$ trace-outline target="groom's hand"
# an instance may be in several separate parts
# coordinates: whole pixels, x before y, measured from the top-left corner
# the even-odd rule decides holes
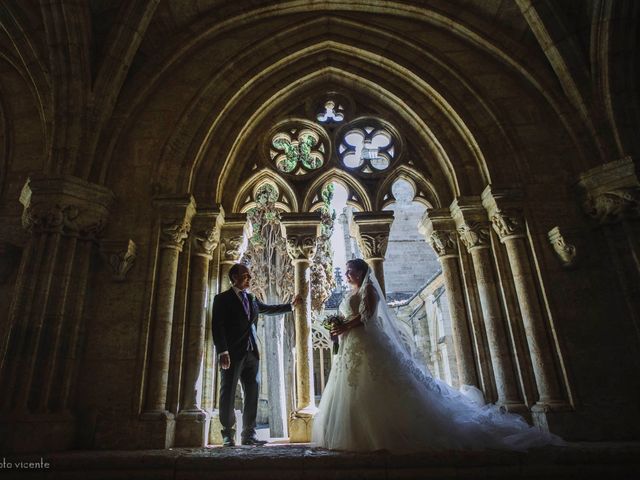
[[[300,294],[297,294],[291,303],[292,308],[295,308],[298,304],[302,303],[302,298]]]
[[[221,367],[221,368],[225,370],[230,368],[231,362],[230,357],[228,353],[223,353],[219,356],[219,360]]]

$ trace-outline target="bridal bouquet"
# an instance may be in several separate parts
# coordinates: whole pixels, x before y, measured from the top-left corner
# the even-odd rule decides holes
[[[344,324],[346,321],[345,317],[339,313],[329,315],[322,321],[322,326],[328,330],[332,329],[336,326]],[[331,339],[333,343],[333,354],[337,354],[339,346],[339,337],[336,335],[331,335]]]

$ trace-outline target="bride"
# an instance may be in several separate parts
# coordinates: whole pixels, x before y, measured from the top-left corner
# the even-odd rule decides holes
[[[353,288],[338,308],[348,322],[335,328],[331,333],[341,335],[340,345],[313,424],[312,442],[318,446],[336,450],[409,452],[430,449],[498,449],[519,450],[551,444],[560,445],[565,444],[559,437],[529,426],[520,416],[502,411],[494,405],[480,405],[445,383],[432,377],[425,366],[416,360],[401,340],[377,280],[363,259],[347,261],[346,278]]]

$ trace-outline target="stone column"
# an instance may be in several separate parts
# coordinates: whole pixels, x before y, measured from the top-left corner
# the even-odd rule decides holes
[[[154,198],[154,204],[157,214],[159,229],[159,246],[154,313],[154,320],[152,324],[152,335],[151,352],[148,369],[148,388],[146,394],[145,409],[142,415],[142,420],[159,421],[163,424],[158,439],[151,439],[152,444],[170,446],[173,441],[173,415],[166,408],[172,327],[179,255],[190,230],[192,217],[195,213],[195,205],[192,196],[165,195]]]
[[[569,406],[563,397],[561,383],[555,365],[554,355],[547,332],[546,322],[539,303],[536,283],[529,260],[524,217],[517,191],[497,191],[488,186],[482,194],[482,202],[501,241],[505,245],[524,327],[539,396],[539,400],[532,409],[533,412],[564,411]]]
[[[203,447],[208,441],[210,413],[203,410],[201,405],[204,367],[206,312],[209,293],[209,265],[219,241],[220,227],[223,222],[223,214],[220,209],[198,209],[192,223],[191,236],[191,263],[189,285],[189,318],[185,356],[184,385],[181,409],[177,417],[175,447]]]
[[[468,321],[458,260],[458,252],[455,225],[448,209],[429,209],[422,218],[418,228],[436,253],[441,264],[445,286],[449,300],[449,310],[451,315],[452,333],[460,385],[467,385],[478,386],[478,381]]]
[[[391,223],[393,222],[394,215],[392,211],[384,211],[380,212],[353,212],[353,220],[357,229],[357,238],[359,247],[366,261],[374,273],[378,281],[383,292],[386,294],[384,278],[384,257],[386,253]]]
[[[24,207],[23,225],[30,235],[21,258],[12,301],[7,322],[8,334],[3,340],[3,353],[0,368],[0,389],[3,393],[0,405],[0,450],[23,451],[47,451],[71,448],[75,439],[75,425],[74,399],[79,359],[84,340],[83,309],[90,262],[98,237],[105,225],[114,196],[107,188],[70,176],[50,177],[37,174],[30,176],[21,193],[20,200]],[[47,435],[42,435],[42,429],[46,429]]]
[[[246,214],[225,214],[224,223],[220,228],[219,255],[218,292],[222,292],[230,288],[231,284],[228,275],[230,268],[241,259],[240,249],[243,242],[243,238],[246,221]],[[222,444],[222,437],[221,433],[222,427],[219,420],[219,412],[217,408],[211,412],[211,417],[209,433],[209,442],[212,444]],[[218,406],[220,377],[220,373],[217,363],[218,352],[214,350],[215,373],[214,394],[216,407]],[[236,395],[236,404],[239,398],[240,390],[238,387]],[[239,438],[241,432],[238,427],[236,434]],[[239,426],[240,419],[237,419],[237,426]],[[213,317],[212,322],[217,321]]]
[[[510,411],[527,413],[528,409],[521,399],[519,393],[513,359],[509,346],[507,327],[501,306],[496,283],[496,277],[492,263],[490,230],[491,226],[479,197],[455,199],[451,207],[452,214],[461,240],[471,255],[487,337],[498,397],[497,404],[504,406]]]
[[[296,407],[289,420],[289,435],[291,443],[305,443],[311,440],[312,421],[317,409],[315,405],[313,378],[313,354],[311,332],[310,263],[316,251],[316,241],[320,233],[320,225],[321,219],[319,211],[305,214],[282,214],[282,221],[287,241],[287,250],[294,266],[295,295],[300,295],[302,299],[301,303],[297,305],[294,311],[296,356]]]

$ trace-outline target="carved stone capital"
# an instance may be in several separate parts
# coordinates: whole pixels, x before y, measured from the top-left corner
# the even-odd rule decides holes
[[[584,190],[583,206],[586,213],[601,224],[614,223],[626,218],[638,218],[640,214],[640,181],[636,172],[632,157],[625,158],[591,169],[580,176],[579,186]]]
[[[487,217],[486,211],[479,196],[468,196],[456,198],[450,207],[451,215],[454,221],[461,240],[469,252],[475,248],[488,248],[490,245],[490,231],[491,225]]]
[[[429,243],[439,257],[454,256],[458,254],[457,245],[455,234],[453,231],[437,230],[433,230],[428,239]]]
[[[224,223],[221,227],[219,243],[220,247],[220,261],[223,263],[237,263],[240,259],[240,250],[243,242],[244,234],[244,230],[246,223],[246,215],[242,214],[234,214],[225,216]]]
[[[221,228],[224,223],[224,211],[221,209],[208,209],[204,210],[198,209],[192,223],[192,255],[203,256],[211,259],[213,252],[220,243]]]
[[[122,282],[126,280],[126,275],[133,265],[136,258],[136,252],[137,248],[135,243],[131,239],[124,241],[116,241],[102,240],[100,244],[100,253],[112,271],[112,279],[118,282]]]
[[[94,239],[101,233],[107,222],[110,207],[114,198],[113,193],[103,186],[92,184],[71,176],[48,177],[41,175],[33,175],[28,180],[22,190],[20,200],[24,207],[22,219],[23,227],[33,234],[52,233],[79,237],[85,239]]]
[[[564,268],[569,268],[575,265],[577,257],[577,251],[575,246],[567,243],[562,235],[558,226],[556,226],[548,232],[549,241]]]
[[[429,243],[439,257],[451,256],[458,255],[456,236],[456,228],[449,209],[445,208],[427,209],[420,221],[418,227],[420,233],[425,236],[425,241]]]
[[[317,240],[321,233],[321,217],[320,212],[311,212],[309,213],[283,213],[281,222],[287,242],[287,252],[293,261],[311,261],[316,254]]]
[[[490,225],[488,222],[484,223],[469,222],[461,224],[458,228],[458,233],[461,240],[469,252],[470,251],[475,248],[488,248],[490,245]]]
[[[356,227],[356,236],[360,250],[366,260],[377,259],[384,259],[388,243],[390,228],[394,218],[393,212],[389,211],[383,211],[381,212],[354,212],[353,216],[353,220]]]
[[[525,222],[522,207],[522,201],[523,195],[521,191],[516,189],[495,189],[488,185],[482,194],[482,203],[488,213],[490,219],[494,229],[503,243],[507,240],[515,238],[520,238],[525,236]]]
[[[360,233],[357,238],[358,245],[365,259],[373,259],[377,258],[384,259],[388,243],[388,233],[382,233],[375,235]]]
[[[287,252],[292,260],[302,260],[311,261],[315,255],[317,248],[317,237],[314,235],[303,235],[287,234]]]
[[[160,248],[174,249],[181,251],[191,228],[191,221],[196,212],[194,198],[189,195],[164,195],[156,196],[153,201],[159,215],[160,227]]]
[[[511,238],[515,238],[524,237],[525,233],[523,216],[521,212],[516,210],[507,211],[497,210],[491,216],[491,221],[494,229],[502,242]]]
[[[600,193],[596,196],[587,195],[583,203],[584,211],[599,223],[602,224],[614,223],[626,218],[636,218],[640,217],[640,187],[623,188],[616,189]]]

